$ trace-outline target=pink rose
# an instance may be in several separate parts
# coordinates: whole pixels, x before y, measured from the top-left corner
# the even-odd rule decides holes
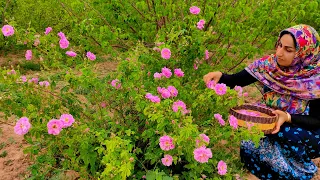
[[[90,52],[87,52],[86,56],[92,61],[94,61],[96,58],[95,54],[94,54],[89,51]]]
[[[209,51],[207,50],[205,50],[205,60],[208,60],[209,58]]]
[[[220,175],[225,175],[227,172],[227,166],[225,162],[221,160],[221,161],[218,162],[218,166],[217,167],[219,176]]]
[[[47,81],[42,81],[38,83],[40,84],[38,85],[47,87],[51,84]]]
[[[59,32],[58,35],[60,38],[61,39],[65,39],[66,37],[64,33],[63,32]]]
[[[62,114],[60,118],[60,120],[62,123],[62,128],[70,127],[74,122],[75,121],[72,115],[70,114]]]
[[[216,84],[215,89],[214,89],[217,95],[224,95],[226,93],[227,89],[226,85],[222,83],[220,84]]]
[[[21,81],[23,82],[27,82],[27,80],[26,76],[21,76]]]
[[[71,57],[73,57],[77,56],[77,53],[76,53],[72,51],[67,51],[66,54],[67,55]]]
[[[197,28],[201,30],[204,28],[205,21],[204,20],[200,20],[197,24]]]
[[[161,51],[161,57],[167,60],[170,59],[171,55],[171,53],[170,49],[167,48],[163,48]]]
[[[176,69],[174,70],[174,74],[178,77],[183,77],[184,76],[184,72],[179,68],[180,69]]]
[[[160,148],[165,151],[169,151],[170,150],[175,148],[173,147],[175,147],[173,143],[173,139],[169,136],[162,136],[161,138],[160,136],[159,142]]]
[[[171,166],[172,164],[173,159],[171,155],[166,154],[165,156],[164,154],[164,158],[161,159],[161,160],[163,164],[163,165],[167,166]]]
[[[154,74],[154,78],[156,79],[160,79],[162,76],[162,74],[157,72],[155,73]]]
[[[64,49],[68,48],[69,44],[69,42],[66,38],[62,38],[62,40],[61,38],[59,42],[60,48]]]
[[[202,163],[207,163],[210,157],[211,158],[212,158],[212,154],[211,149],[207,148],[203,146],[202,147],[195,149],[193,153],[194,153],[194,159],[199,162]]]
[[[172,97],[176,97],[178,94],[178,90],[173,86],[168,86],[167,90],[169,91]]]
[[[47,27],[45,30],[45,35],[48,35],[52,30],[52,28],[51,27]]]
[[[27,50],[25,56],[26,60],[31,60],[32,58],[32,51],[31,50]]]
[[[170,91],[166,89],[162,89],[161,94],[161,96],[165,99],[170,98],[171,95]]]
[[[50,120],[47,124],[48,132],[48,134],[58,135],[61,131],[63,126],[63,122],[59,120],[55,119]]]
[[[206,84],[207,88],[214,90],[216,85],[216,82],[213,80],[210,81]]]
[[[9,37],[7,36],[12,36],[14,33],[14,28],[12,26],[8,25],[4,25],[2,28],[2,32],[4,36]]]
[[[215,119],[217,119],[220,125],[224,126],[225,125],[225,121],[223,120],[222,115],[218,114],[214,114]]]
[[[161,73],[162,71],[162,76],[163,74],[166,78],[170,78],[172,75],[172,73],[170,69],[165,67],[163,68],[162,69]]]
[[[238,127],[238,123],[237,118],[232,115],[230,115],[229,118],[229,122],[230,126],[231,126],[235,129],[239,128]]]
[[[27,132],[28,134],[28,132],[31,127],[31,123],[30,125],[29,120],[27,117],[23,117],[19,119],[14,127],[14,132],[19,135],[25,135]]]
[[[117,79],[113,79],[115,80],[112,80],[111,84],[114,88],[119,89],[121,88],[121,82]]]
[[[196,15],[200,13],[200,8],[197,7],[197,6],[193,6],[189,8],[191,14],[195,14]]]

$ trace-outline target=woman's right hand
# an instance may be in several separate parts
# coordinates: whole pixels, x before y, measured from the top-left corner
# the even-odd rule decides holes
[[[218,71],[214,72],[209,72],[208,74],[204,75],[203,79],[206,84],[210,81],[213,80],[214,80],[217,84],[222,76],[222,72]]]

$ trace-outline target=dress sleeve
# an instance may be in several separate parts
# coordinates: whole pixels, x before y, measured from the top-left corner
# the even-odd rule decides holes
[[[320,113],[319,109],[320,105],[320,99],[315,99],[317,100],[310,100],[309,102],[309,106],[310,110],[309,111],[309,115],[297,115],[295,114],[291,115],[292,124],[293,123],[299,125],[302,127],[309,129],[319,129],[320,127]]]
[[[243,70],[239,72],[231,75],[223,73],[221,79],[220,77],[219,83],[223,83],[230,87],[230,88],[234,88],[236,85],[239,86],[246,86],[253,83],[257,81],[252,75],[245,70]]]

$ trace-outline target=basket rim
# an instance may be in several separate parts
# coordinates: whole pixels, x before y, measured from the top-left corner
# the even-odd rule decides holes
[[[239,106],[234,107],[229,110],[229,113],[234,116],[238,119],[244,120],[249,122],[265,124],[268,124],[276,122],[279,116],[272,113],[272,109],[265,107],[256,105],[248,104],[244,104]],[[240,113],[235,110],[240,110],[243,109],[258,111],[261,112],[270,116],[271,117],[262,117],[252,116],[245,114]]]

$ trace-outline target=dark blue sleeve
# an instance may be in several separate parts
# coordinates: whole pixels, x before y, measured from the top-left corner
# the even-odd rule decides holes
[[[239,72],[231,75],[223,73],[222,77],[220,78],[219,83],[223,83],[230,87],[230,88],[234,88],[236,85],[241,87],[246,86],[253,83],[257,81],[257,79],[255,78],[249,73],[245,70],[243,70]]]
[[[293,123],[299,125],[302,127],[309,129],[319,129],[320,127],[320,99],[315,99],[317,100],[310,100],[309,102],[309,106],[310,110],[309,111],[309,115],[294,115],[296,114],[291,115],[292,124]]]

